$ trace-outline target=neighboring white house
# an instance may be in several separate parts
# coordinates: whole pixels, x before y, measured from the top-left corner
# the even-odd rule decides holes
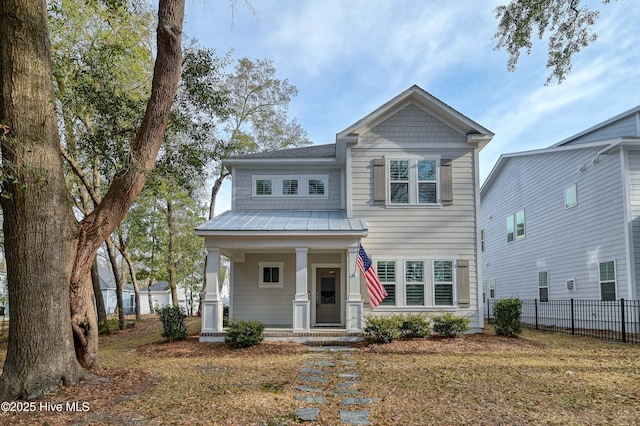
[[[117,301],[115,277],[111,271],[102,267],[98,267],[98,273],[100,282],[100,286],[107,316],[117,312]],[[135,294],[133,286],[130,284],[125,284],[123,291],[123,306],[125,314],[135,314]]]
[[[148,287],[141,289],[140,296],[140,300],[141,314],[144,315],[153,313],[156,307],[161,308],[172,304],[170,287],[168,281],[159,281],[152,285],[150,289]],[[195,315],[199,304],[199,294],[196,292],[191,293],[187,291],[179,285],[177,289],[178,297],[178,303],[185,313]],[[151,296],[151,307],[149,300]]]
[[[255,319],[288,332],[289,337],[309,336],[325,327],[340,331],[345,335],[361,335],[364,315],[371,312],[365,284],[356,266],[359,243],[367,250],[389,295],[373,312],[380,314],[417,312],[434,313],[445,311],[470,318],[473,331],[483,328],[478,261],[480,247],[479,228],[480,224],[478,154],[494,134],[415,85],[361,119],[336,135],[336,143],[247,155],[228,159],[223,163],[232,173],[232,208],[199,227],[195,232],[204,238],[208,254],[206,295],[203,304],[201,341],[214,341],[223,339],[222,305],[218,279],[221,254],[230,259],[230,316],[239,319]]]
[[[484,286],[487,298],[517,297],[545,302],[556,299],[586,299],[607,301],[619,299],[637,299],[640,282],[640,106],[614,117],[545,149],[502,155],[481,188]]]

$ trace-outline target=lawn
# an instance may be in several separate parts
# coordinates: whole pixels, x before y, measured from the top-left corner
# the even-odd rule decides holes
[[[370,418],[375,425],[518,424],[606,425],[613,424],[637,424],[640,417],[640,347],[540,332],[526,332],[521,339],[508,339],[486,332],[451,340],[428,339],[396,342],[388,345],[359,345],[350,357],[361,377],[356,387],[366,396],[380,398],[377,403],[354,408],[371,410]],[[292,413],[305,405],[295,400],[300,382],[298,370],[309,355],[305,346],[289,343],[265,343],[252,348],[232,350],[221,344],[199,344],[195,336],[181,342],[163,343],[156,317],[148,317],[130,329],[101,339],[101,368],[94,379],[76,386],[68,387],[36,401],[38,409],[31,413],[0,413],[0,424],[188,424],[277,425],[298,423]],[[329,397],[330,403],[322,406],[318,424],[339,424],[340,397]],[[66,409],[66,402],[76,402],[80,410],[74,413]],[[198,333],[198,320],[192,319],[189,326],[190,333]],[[64,404],[63,412],[45,411],[56,404]]]

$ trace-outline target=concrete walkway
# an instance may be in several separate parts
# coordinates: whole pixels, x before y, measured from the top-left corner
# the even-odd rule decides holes
[[[358,408],[377,401],[379,398],[368,398],[358,390],[360,375],[351,359],[352,348],[340,346],[321,346],[317,347],[310,347],[309,352],[299,369],[299,384],[295,398],[303,406],[297,410],[295,414],[301,421],[316,421],[323,410],[330,410],[329,405],[334,402],[339,402],[340,407],[345,409],[339,409],[340,420],[345,424],[358,425],[368,425],[372,423],[369,417],[371,411]]]

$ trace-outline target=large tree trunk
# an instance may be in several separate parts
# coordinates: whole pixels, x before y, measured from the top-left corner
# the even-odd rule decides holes
[[[99,206],[78,225],[72,210],[63,172],[52,79],[50,44],[45,0],[1,0],[0,5],[0,123],[9,133],[1,137],[3,173],[16,177],[3,184],[8,198],[0,197],[3,210],[9,298],[11,307],[7,356],[0,381],[0,399],[32,398],[55,389],[63,383],[75,383],[87,373],[81,366],[92,367],[97,364],[97,326],[89,273],[96,250],[115,229],[143,187],[148,171],[152,169],[161,144],[180,76],[181,60],[181,36],[185,0],[160,0],[158,13],[157,54],[150,100],[136,140],[132,143],[130,161],[116,177]]]
[[[9,198],[0,197],[4,216],[4,229],[10,309],[9,337],[6,360],[0,382],[0,399],[32,398],[59,387],[61,383],[76,383],[85,373],[76,359],[69,310],[69,283],[78,241],[78,226],[70,206],[59,149],[59,140],[55,110],[45,1],[2,0],[0,4],[0,121],[9,133],[2,137],[2,158],[4,173],[11,172],[19,182],[7,181],[3,184]]]
[[[179,302],[177,292],[176,265],[176,251],[175,244],[176,234],[173,210],[173,205],[171,200],[167,198],[167,209],[166,214],[169,234],[168,255],[168,266],[169,284],[171,293],[172,303],[173,307],[179,307]]]

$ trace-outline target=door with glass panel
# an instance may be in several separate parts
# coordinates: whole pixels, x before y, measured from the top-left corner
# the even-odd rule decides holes
[[[318,268],[316,271],[316,325],[338,325],[340,322],[340,310],[341,306],[340,295],[340,268]]]

